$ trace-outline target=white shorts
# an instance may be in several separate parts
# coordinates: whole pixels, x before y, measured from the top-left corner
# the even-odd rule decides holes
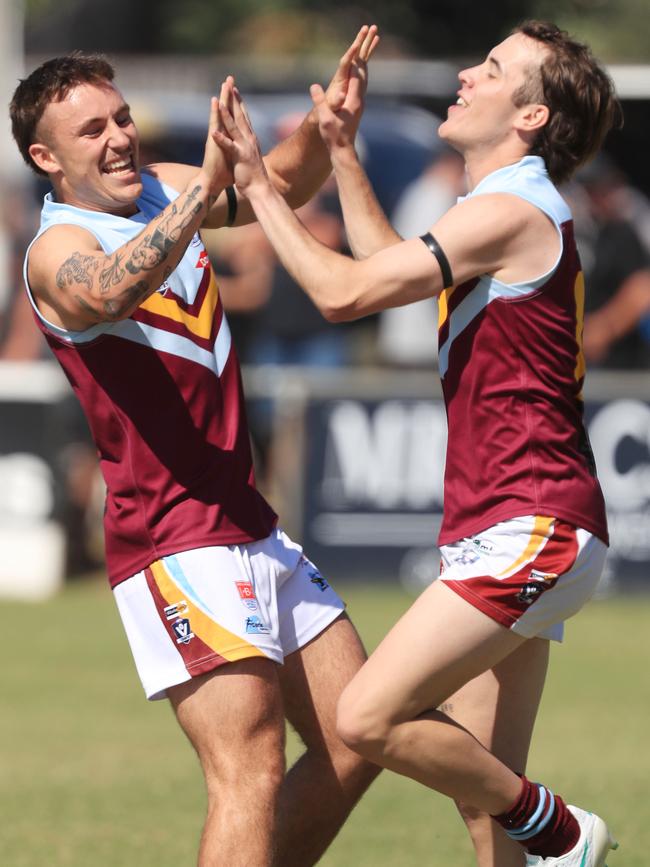
[[[303,555],[302,548],[276,528],[267,539],[248,544],[199,548],[164,557],[114,588],[114,595],[147,698],[153,700],[165,697],[167,688],[208,672],[225,663],[252,657],[264,657],[281,664],[285,656],[302,647],[339,616],[345,605],[315,566]]]
[[[544,516],[525,516],[505,521],[475,535],[442,547],[441,580],[470,603],[504,626],[528,638],[539,637],[561,641],[563,636],[563,621],[577,612],[594,593],[602,572],[607,548],[602,541],[585,530],[576,528],[558,519]]]

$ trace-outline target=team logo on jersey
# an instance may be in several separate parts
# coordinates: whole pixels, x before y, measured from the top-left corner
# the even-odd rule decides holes
[[[323,577],[318,570],[309,570],[308,573],[311,583],[316,585],[322,593],[329,588],[329,584]]]
[[[258,604],[252,583],[244,581],[236,581],[235,583],[241,599],[243,603],[249,610],[254,611],[258,610]]]
[[[536,570],[531,569],[529,579],[537,581],[550,582],[556,579],[559,576],[555,573],[547,573]]]
[[[270,631],[269,627],[262,622],[259,617],[253,616],[246,619],[246,633],[251,634],[268,634]]]
[[[200,255],[197,261],[196,268],[205,269],[209,267],[210,263],[209,257],[205,249]]]
[[[189,619],[185,618],[180,618],[172,624],[172,628],[176,636],[176,643],[186,645],[195,637],[193,632],[191,631]]]
[[[537,581],[532,581],[522,587],[516,598],[521,604],[529,605],[533,603],[541,594],[546,588],[544,584]]]
[[[163,609],[165,616],[168,621],[178,617],[182,617],[188,610],[188,606],[186,600],[182,600],[174,604],[167,606]]]

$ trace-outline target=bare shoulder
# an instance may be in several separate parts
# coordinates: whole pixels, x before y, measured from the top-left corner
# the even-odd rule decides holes
[[[541,250],[541,256],[550,261],[557,255],[557,231],[549,218],[537,207],[519,196],[509,193],[487,193],[465,199],[447,212],[431,229],[450,261],[456,283],[487,273],[496,274],[521,258],[530,258],[531,249]],[[546,249],[550,245],[551,249],[547,256]]]
[[[197,175],[199,169],[194,166],[176,163],[165,163],[164,162],[151,164],[143,168],[144,172],[154,177],[170,187],[180,193],[185,190],[191,179]]]
[[[464,199],[441,218],[440,223],[461,224],[471,227],[472,231],[494,239],[500,237],[511,238],[513,234],[524,229],[532,223],[542,225],[548,219],[540,209],[528,201],[513,193],[498,192],[478,195]]]

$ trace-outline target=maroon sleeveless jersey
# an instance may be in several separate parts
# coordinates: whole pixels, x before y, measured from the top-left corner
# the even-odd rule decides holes
[[[197,234],[177,267],[164,284],[126,320],[94,326],[82,332],[69,332],[47,323],[35,308],[37,322],[83,406],[96,445],[107,492],[105,527],[107,568],[112,587],[165,555],[197,547],[245,543],[268,536],[277,518],[255,486],[239,367],[208,256]],[[108,253],[134,237],[177,194],[145,174],[139,213],[129,219],[107,214],[97,214],[45,199],[40,234],[56,223],[80,225],[94,234]]]
[[[570,210],[549,180],[542,159],[529,156],[516,165],[493,172],[470,195],[498,192],[511,193],[530,201],[546,213],[557,227],[561,243],[560,257],[551,272],[527,283],[506,285],[487,275],[445,291],[440,298],[439,363],[449,428],[445,474],[444,513],[438,544],[448,544],[505,520],[529,514],[555,516],[608,542],[605,508],[583,420],[582,389],[585,369],[581,343],[585,287],[575,243]]]

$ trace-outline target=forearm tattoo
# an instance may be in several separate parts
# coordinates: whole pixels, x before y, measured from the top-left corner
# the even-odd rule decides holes
[[[125,266],[130,273],[136,275],[143,271],[147,271],[157,267],[161,262],[165,260],[178,242],[184,231],[203,207],[203,203],[195,201],[202,187],[197,186],[190,192],[179,210],[175,201],[170,212],[166,217],[160,217],[160,224],[154,229],[153,233],[145,235],[133,251]]]
[[[81,309],[98,321],[120,319],[152,293],[168,277],[176,263],[166,267],[161,280],[151,281],[142,274],[155,269],[163,263],[174,250],[182,255],[187,245],[178,248],[184,233],[205,206],[198,198],[203,188],[198,184],[193,190],[176,200],[168,211],[158,216],[152,223],[158,223],[153,230],[136,238],[136,243],[128,256],[124,250],[114,253],[97,275],[100,296],[106,295],[123,282],[127,272],[141,279],[121,291],[113,297],[104,299],[99,306],[92,305],[93,298],[75,293],[73,297]],[[72,289],[76,286],[86,286],[91,294],[96,281],[96,273],[100,267],[102,260],[96,256],[86,255],[76,251],[60,267],[56,276],[56,286],[61,289]]]

